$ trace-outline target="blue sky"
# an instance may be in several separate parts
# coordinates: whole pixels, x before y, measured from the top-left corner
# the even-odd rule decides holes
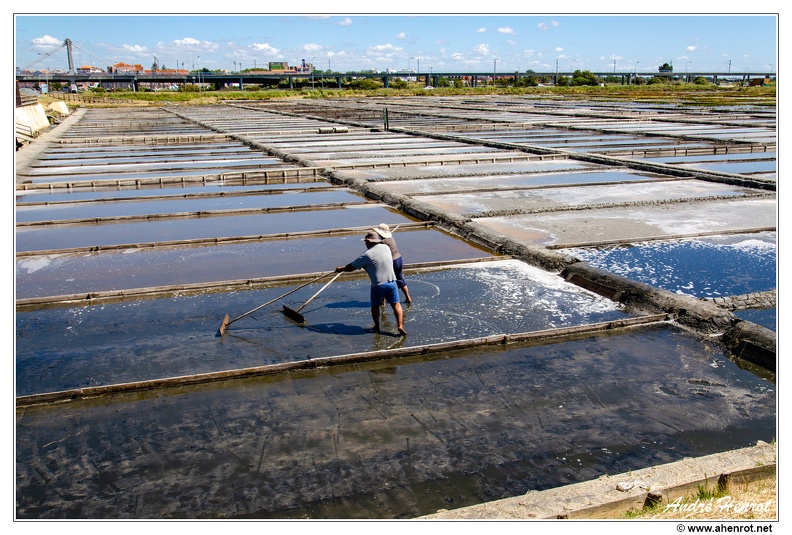
[[[676,72],[722,70],[761,72],[777,68],[776,14],[768,12],[762,15],[578,15],[556,14],[522,15],[365,15],[343,14],[321,15],[112,15],[27,15],[19,13],[15,16],[15,66],[22,69],[62,44],[67,37],[77,46],[73,53],[78,66],[123,62],[151,67],[156,58],[161,66],[234,70],[265,66],[272,61],[286,61],[292,66],[304,60],[318,68],[344,72],[363,69],[386,70],[418,69],[440,73],[457,71],[504,72],[532,70],[540,72],[575,69],[612,72],[654,71],[664,62],[672,63]],[[67,69],[66,53],[62,51],[34,65],[32,69]]]

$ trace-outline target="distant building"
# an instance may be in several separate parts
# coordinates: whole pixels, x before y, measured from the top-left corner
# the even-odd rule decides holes
[[[269,62],[268,66],[269,72],[298,73],[308,73],[313,71],[315,66],[302,60],[301,66],[291,67],[289,66],[288,62]]]
[[[138,64],[133,65],[122,62],[120,62],[110,66],[110,72],[113,74],[128,74],[141,73],[145,71],[142,65]]]
[[[100,68],[88,65],[83,66],[79,67],[75,70],[79,74],[95,74],[103,73],[107,72]]]

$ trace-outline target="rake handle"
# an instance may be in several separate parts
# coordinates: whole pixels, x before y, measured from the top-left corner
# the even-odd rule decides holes
[[[314,283],[328,276],[334,272],[328,272],[297,287],[284,294],[261,305],[229,321],[226,325],[227,326],[236,321],[257,311],[262,308],[279,300],[295,292],[304,287]]]
[[[301,306],[295,311],[299,313],[305,306],[306,306],[317,296],[334,281],[343,273],[339,272],[328,282],[318,291]]]

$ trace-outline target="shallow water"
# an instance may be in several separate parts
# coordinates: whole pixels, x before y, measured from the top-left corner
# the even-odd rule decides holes
[[[615,303],[566,282],[560,277],[512,260],[466,265],[406,275],[413,303],[405,306],[406,339],[397,336],[392,309],[385,307],[381,336],[365,331],[372,323],[368,277],[341,278],[329,286],[302,311],[309,323],[303,328],[281,313],[284,304],[295,310],[320,288],[320,282],[304,288],[267,307],[232,324],[223,338],[216,335],[225,314],[234,318],[293,289],[297,284],[264,289],[17,313],[16,322],[16,388],[19,395],[250,367],[309,358],[468,339],[505,333],[551,329],[629,317]],[[349,262],[361,252],[359,246],[346,252]],[[327,271],[336,268],[328,259]]]
[[[554,343],[464,352],[227,382],[18,411],[16,493],[18,518],[131,519],[287,518],[366,519],[408,518],[591,479],[691,457],[742,447],[775,439],[775,386],[733,365],[710,346],[668,325]]]
[[[701,298],[739,295],[776,289],[777,257],[776,233],[763,233],[651,243],[636,243],[629,246],[601,248],[582,248],[565,251],[580,258],[591,265],[643,283],[673,292]]]

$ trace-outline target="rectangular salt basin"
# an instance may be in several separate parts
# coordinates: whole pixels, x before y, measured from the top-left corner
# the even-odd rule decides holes
[[[776,385],[734,365],[711,344],[667,324],[560,341],[464,351],[161,390],[17,410],[15,488],[17,519],[404,519],[556,487],[694,457],[750,446],[761,440],[771,443],[776,439]],[[221,348],[191,343],[196,364]],[[151,328],[152,346],[159,343],[162,331]],[[234,360],[233,350],[217,360]]]
[[[226,313],[233,319],[299,286],[283,284],[269,288],[34,311],[17,313],[16,365],[17,395],[154,379],[295,361],[313,357],[363,352],[409,345],[421,345],[510,333],[560,328],[630,317],[618,304],[566,281],[559,276],[516,261],[492,261],[406,273],[406,277],[413,303],[404,305],[407,338],[398,337],[391,308],[386,307],[380,336],[365,331],[372,325],[369,278],[362,272],[335,280],[301,311],[309,323],[302,328],[281,312],[284,305],[296,310],[326,283],[322,280],[230,325],[222,339],[216,336]],[[337,264],[349,262],[365,250],[358,239],[327,260],[323,271],[332,272]]]
[[[512,191],[499,191],[421,196],[422,201],[451,212],[475,216],[494,211],[523,210],[527,212],[532,211],[588,205],[605,205],[611,203],[641,203],[649,201],[730,196],[736,197],[755,193],[756,190],[696,180],[680,180],[621,184],[615,185],[593,185],[582,187],[572,187],[536,189]]]
[[[188,240],[206,240],[244,236],[251,237],[274,234],[308,232],[340,228],[371,227],[383,221],[391,221],[397,224],[413,220],[384,205],[372,204],[336,209],[274,213],[268,214],[224,215],[189,218],[91,224],[56,225],[41,227],[20,227],[16,229],[16,240],[17,252],[28,252],[45,250],[127,245]]]
[[[303,273],[324,272],[349,262],[353,256],[363,251],[361,240],[364,230],[357,234],[327,237],[302,237],[241,243],[210,244],[190,247],[135,248],[87,253],[28,256],[16,260],[16,299],[89,293],[93,292],[234,280],[246,280]],[[480,258],[488,258],[491,254],[438,230],[401,230],[394,232],[404,264]]]
[[[204,195],[240,195],[260,193],[274,193],[333,187],[322,179],[317,182],[305,182],[258,184],[252,179],[247,185],[240,185],[236,182],[220,180],[210,181],[205,184],[171,184],[96,188],[28,189],[17,189],[15,193],[17,206],[23,206],[27,204],[112,200],[145,200],[149,198],[165,196],[195,198]]]
[[[556,185],[593,184],[597,183],[643,181],[658,176],[635,172],[618,170],[592,171],[575,172],[571,170],[565,171],[559,168],[558,172],[544,173],[504,174],[472,176],[465,176],[420,180],[382,181],[379,185],[391,192],[415,195],[477,190],[505,190]],[[559,167],[567,162],[559,162]]]
[[[670,238],[686,235],[718,232],[723,233],[762,229],[775,229],[777,204],[775,199],[716,201],[686,204],[678,203],[659,206],[652,206],[594,209],[502,217],[478,218],[476,222],[523,243],[547,246],[569,246],[620,240],[642,241],[647,239]]]
[[[713,298],[763,292],[776,289],[777,281],[777,232],[762,232],[758,233],[708,237],[662,242],[633,243],[628,246],[568,249],[563,252],[577,257],[592,266],[630,279],[675,293],[689,295],[699,298]]]
[[[16,206],[16,222],[40,222],[77,219],[108,218],[153,216],[218,211],[249,210],[262,210],[317,205],[366,202],[365,198],[344,187],[333,190],[316,192],[306,191],[290,193],[261,195],[251,195],[196,198],[175,197],[171,199],[125,201],[109,201],[98,203],[55,204],[26,207]]]

